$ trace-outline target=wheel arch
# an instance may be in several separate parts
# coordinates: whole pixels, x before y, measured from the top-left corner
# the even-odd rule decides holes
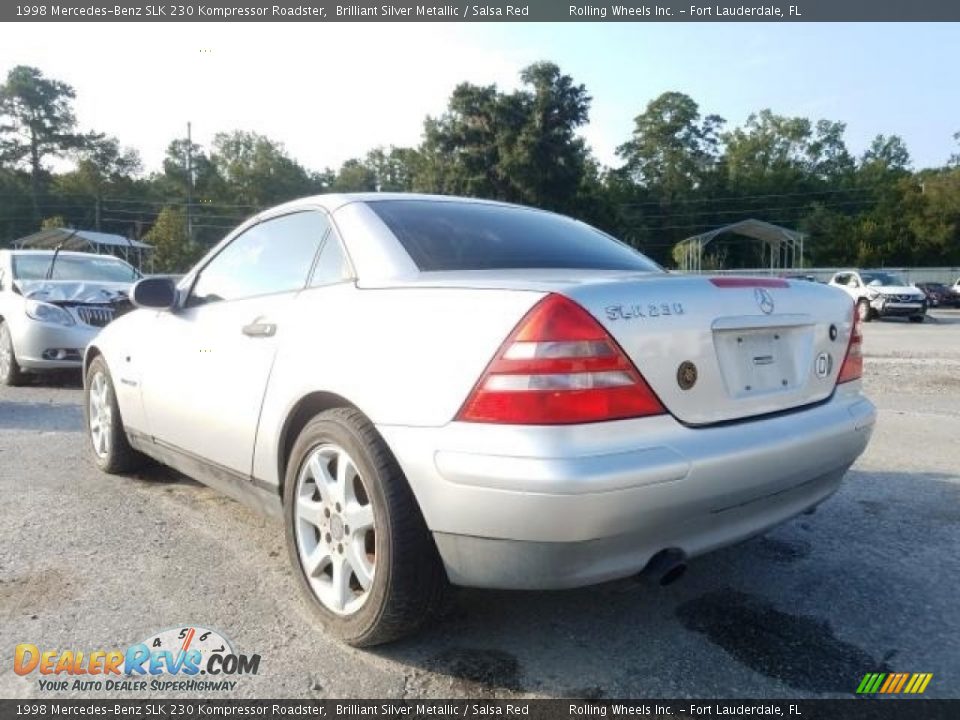
[[[327,391],[314,391],[304,396],[293,405],[282,424],[277,446],[277,465],[278,489],[282,498],[290,454],[296,441],[305,425],[315,416],[325,411],[337,408],[350,408],[362,414],[369,421],[369,415],[348,399],[338,394]],[[406,481],[418,509],[422,515],[422,507],[413,484],[407,479]],[[377,434],[395,460],[396,456],[386,439],[378,432]]]
[[[90,365],[95,358],[104,354],[96,344],[91,344],[85,349],[82,367],[82,376],[85,383],[86,381],[86,376]]]
[[[296,402],[288,413],[282,425],[277,445],[277,467],[279,487],[282,494],[290,454],[298,436],[306,424],[319,413],[336,408],[351,408],[363,413],[361,409],[344,397],[335,393],[326,391],[315,391],[306,395]]]

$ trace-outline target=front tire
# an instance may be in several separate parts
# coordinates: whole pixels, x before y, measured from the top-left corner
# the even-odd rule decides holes
[[[24,376],[20,367],[17,361],[13,345],[11,332],[6,322],[0,319],[0,385],[10,386],[12,387],[22,385],[24,381]]]
[[[858,301],[857,308],[859,318],[861,322],[871,322],[874,318],[874,312],[869,303],[865,298]]]
[[[303,428],[290,454],[284,485],[284,509],[287,545],[298,583],[316,617],[327,629],[352,646],[372,646],[394,640],[419,630],[436,605],[445,582],[441,562],[411,490],[397,462],[370,421],[354,408],[336,408],[319,414]]]
[[[125,433],[113,383],[106,363],[102,357],[98,356],[91,362],[86,374],[86,380],[84,384],[84,407],[87,435],[92,447],[95,462],[102,472],[113,474],[130,472],[145,464],[146,458],[130,446]]]

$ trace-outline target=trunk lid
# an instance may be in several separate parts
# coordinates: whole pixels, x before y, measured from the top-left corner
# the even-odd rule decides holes
[[[851,299],[842,291],[815,283],[765,278],[743,278],[664,275],[653,275],[640,278],[568,286],[562,291],[587,309],[616,339],[666,407],[677,419],[692,425],[710,424],[791,409],[823,400],[831,395],[848,347],[853,317]]]
[[[842,289],[810,281],[759,277],[718,277],[574,269],[427,272],[372,287],[411,287],[464,288],[561,293],[583,306],[619,343],[666,408],[679,420],[690,425],[706,425],[797,408],[829,398],[833,391],[848,348],[853,318],[853,299]]]

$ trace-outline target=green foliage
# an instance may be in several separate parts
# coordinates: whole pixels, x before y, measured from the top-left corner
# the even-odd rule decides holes
[[[189,242],[186,229],[186,216],[182,209],[166,206],[160,213],[150,230],[145,234],[144,241],[154,246],[151,259],[153,272],[162,273],[182,273],[187,271],[202,253],[201,247]]]
[[[634,119],[633,131],[617,149],[620,167],[601,168],[579,134],[588,121],[591,99],[585,87],[552,63],[540,61],[522,70],[517,90],[463,83],[453,89],[444,113],[424,119],[422,140],[417,147],[377,147],[332,169],[308,170],[275,139],[241,130],[216,134],[209,148],[178,138],[169,143],[161,169],[144,177],[137,152],[123,147],[116,138],[77,130],[72,108],[74,89],[29,67],[13,67],[0,89],[0,240],[5,244],[40,227],[43,216],[67,226],[100,229],[156,243],[155,270],[180,273],[229,230],[260,209],[301,196],[324,192],[425,192],[474,196],[527,204],[571,214],[616,235],[667,266],[680,263],[683,239],[751,216],[806,232],[806,265],[960,264],[960,146],[943,167],[916,171],[901,137],[879,134],[860,157],[853,157],[846,146],[843,122],[780,115],[762,108],[734,128],[681,92],[667,92],[651,100]],[[702,266],[755,267],[759,260],[757,244],[722,235],[710,245]],[[73,160],[72,170],[51,174],[47,161],[59,157]],[[187,234],[188,208],[193,237]]]
[[[76,122],[72,109],[75,92],[68,84],[46,78],[40,70],[26,66],[17,66],[8,72],[6,81],[0,88],[0,162],[28,168],[31,179],[31,195],[35,220],[38,216],[40,196],[45,178],[44,161],[49,157],[62,157],[66,152],[83,145],[83,139],[74,133]]]
[[[459,85],[451,96],[447,112],[440,117],[427,119],[412,186],[419,191],[482,197],[523,203],[570,213],[586,201],[580,194],[589,188],[588,152],[583,141],[575,132],[587,122],[590,100],[584,86],[577,84],[554,64],[543,62],[529,66],[521,72],[522,89],[503,94],[494,86]]]

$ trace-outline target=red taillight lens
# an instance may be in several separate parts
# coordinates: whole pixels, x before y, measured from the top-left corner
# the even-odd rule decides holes
[[[853,325],[848,349],[838,377],[838,384],[862,378],[863,364],[861,323],[858,308],[854,305],[853,318]]]
[[[628,358],[604,328],[580,306],[563,295],[550,294],[527,313],[504,343],[486,369],[457,416],[460,421],[512,424],[532,424],[545,425],[582,423],[663,414],[665,409]]]

